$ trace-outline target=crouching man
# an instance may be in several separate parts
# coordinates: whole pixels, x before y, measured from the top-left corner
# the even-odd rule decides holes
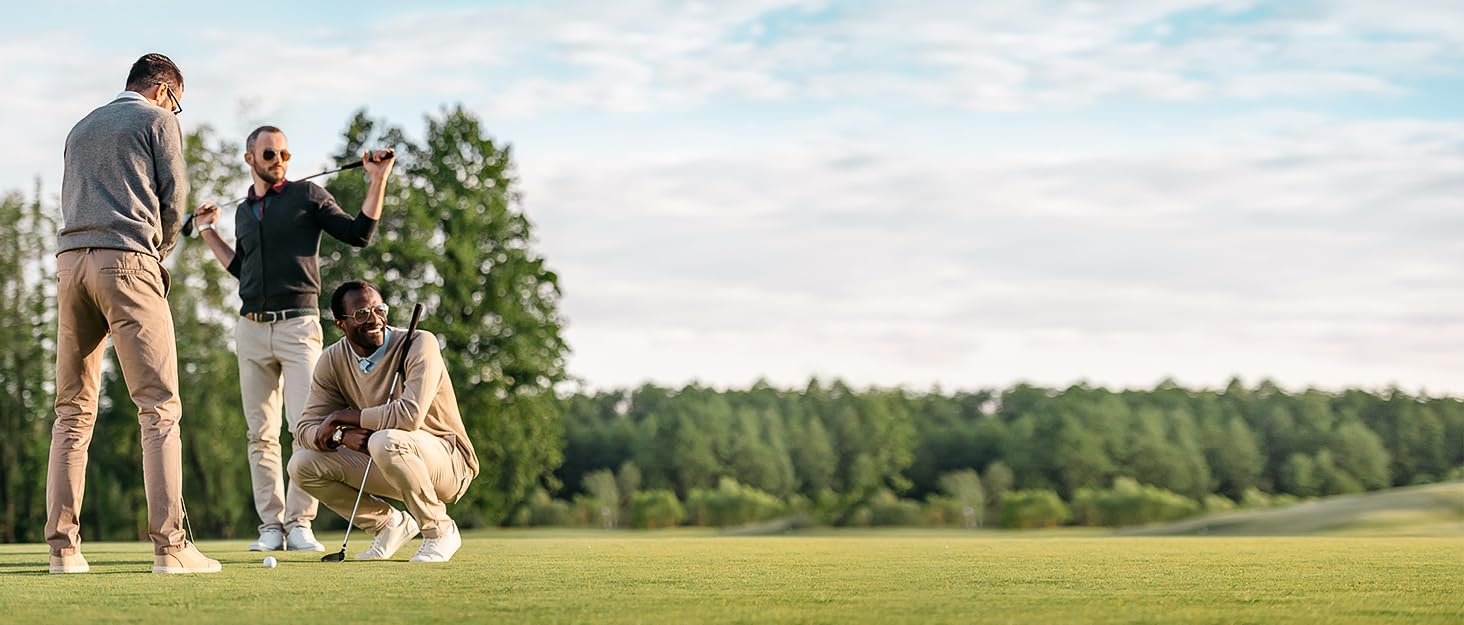
[[[446,504],[459,500],[479,471],[478,458],[467,436],[435,336],[419,329],[406,354],[399,394],[388,397],[407,332],[387,325],[388,309],[375,285],[355,280],[336,288],[331,303],[336,325],[345,336],[324,350],[315,368],[309,397],[293,436],[304,446],[292,456],[288,468],[291,479],[329,508],[349,520],[370,457],[372,463],[354,523],[357,528],[376,534],[370,548],[354,557],[358,560],[385,560],[420,532],[424,538],[412,562],[447,562],[461,546],[460,532],[446,511]],[[406,511],[396,509],[381,498],[403,501]]]

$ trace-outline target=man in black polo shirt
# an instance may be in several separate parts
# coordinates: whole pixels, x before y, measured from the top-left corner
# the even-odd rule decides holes
[[[287,182],[285,174],[290,156],[286,136],[276,127],[264,126],[252,131],[246,142],[245,162],[251,167],[253,185],[235,213],[236,251],[215,230],[218,207],[205,203],[195,214],[198,230],[215,256],[239,282],[242,304],[236,334],[243,410],[249,430],[248,441],[255,505],[261,520],[259,540],[249,546],[250,551],[295,550],[324,551],[310,529],[319,503],[296,484],[286,485],[280,443],[282,386],[287,423],[292,432],[307,401],[313,370],[323,348],[318,309],[319,280],[318,253],[322,231],[347,244],[362,248],[372,240],[383,205],[386,180],[394,164],[390,151],[363,154],[370,183],[360,214],[353,218],[344,212],[328,192],[311,182]]]

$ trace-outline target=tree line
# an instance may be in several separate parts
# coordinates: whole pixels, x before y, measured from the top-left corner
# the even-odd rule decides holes
[[[764,493],[785,504],[782,512],[809,511],[815,522],[847,525],[880,524],[880,516],[907,524],[931,523],[965,525],[985,519],[1011,526],[1072,522],[1094,525],[1121,525],[1177,518],[1200,512],[1259,506],[1464,477],[1464,405],[1458,398],[1415,396],[1396,389],[1289,392],[1268,381],[1248,388],[1237,380],[1218,390],[1188,389],[1168,381],[1146,390],[1113,390],[1085,385],[1056,389],[1020,384],[1006,389],[955,392],[865,389],[814,380],[803,389],[780,389],[764,384],[722,391],[697,386],[669,389],[655,386],[572,395],[564,400],[565,460],[555,472],[568,493],[597,491],[590,477],[619,468],[633,467],[644,488],[664,490],[685,502],[724,483]]]
[[[1268,382],[1207,391],[1165,383],[1146,390],[1112,390],[1081,385],[1058,389],[1029,386],[954,392],[850,387],[837,380],[781,389],[761,382],[744,389],[642,387],[616,390],[568,390],[558,277],[538,253],[519,193],[511,148],[493,139],[474,115],[458,106],[429,116],[415,141],[400,127],[358,112],[346,123],[337,160],[344,163],[368,146],[394,145],[400,157],[376,243],[355,251],[326,239],[322,246],[322,284],[362,278],[376,282],[397,312],[421,301],[429,310],[424,325],[439,335],[465,420],[482,460],[483,474],[452,512],[464,525],[557,525],[660,527],[682,524],[725,526],[774,519],[834,525],[1114,525],[1170,518],[1233,506],[1253,506],[1461,477],[1464,460],[1464,407],[1457,398],[1411,395],[1395,389],[1289,392]],[[44,523],[44,485],[54,389],[54,256],[60,209],[36,190],[0,194],[0,451],[0,542],[39,541]],[[169,260],[183,402],[185,489],[193,530],[204,537],[245,536],[254,526],[233,339],[237,284],[190,239]],[[114,360],[105,369],[83,514],[83,532],[91,540],[138,538],[146,528],[136,413]],[[238,195],[248,181],[239,144],[203,126],[185,137],[193,205]],[[325,185],[348,211],[360,205],[367,186],[360,176],[339,175]],[[322,526],[344,526],[327,513]],[[340,338],[326,322],[327,342]]]

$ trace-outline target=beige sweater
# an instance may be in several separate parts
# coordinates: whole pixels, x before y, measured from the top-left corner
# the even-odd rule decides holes
[[[479,473],[479,461],[463,425],[452,385],[443,361],[437,339],[432,333],[419,329],[406,359],[404,388],[397,400],[387,401],[390,386],[407,332],[393,327],[386,353],[379,364],[368,374],[360,370],[354,353],[345,338],[325,349],[316,365],[308,401],[294,432],[295,440],[305,447],[315,449],[316,431],[332,413],[339,409],[352,408],[361,410],[361,427],[374,431],[393,429],[412,431],[420,430],[447,440],[460,449],[473,477]]]

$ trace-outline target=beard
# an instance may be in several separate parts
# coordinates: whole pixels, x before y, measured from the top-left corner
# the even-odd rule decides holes
[[[282,167],[278,173],[272,171],[275,163],[271,163],[263,166],[257,165],[253,167],[254,173],[261,179],[271,186],[278,183],[284,178],[285,171]]]

